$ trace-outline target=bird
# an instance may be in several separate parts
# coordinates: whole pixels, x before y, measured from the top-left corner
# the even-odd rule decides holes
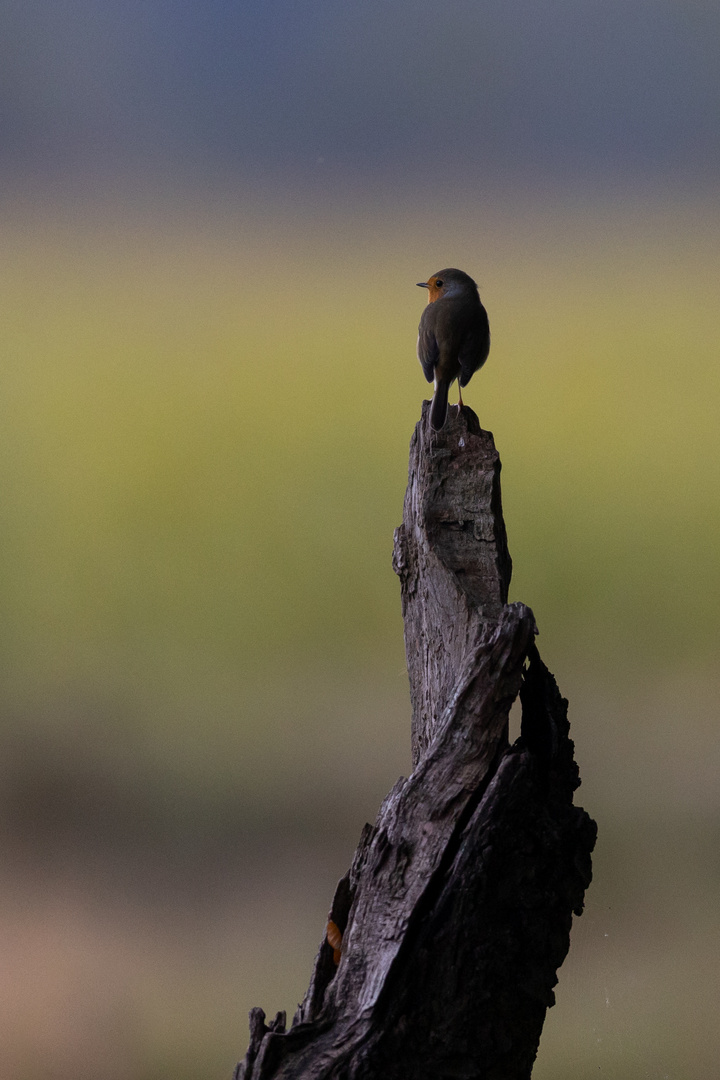
[[[432,275],[427,281],[416,283],[420,287],[428,289],[429,299],[421,317],[418,332],[417,355],[427,380],[434,383],[434,393],[430,410],[430,423],[433,429],[440,430],[444,425],[447,417],[449,388],[454,380],[458,379],[459,395],[459,410],[463,407],[461,388],[467,385],[474,373],[481,368],[488,356],[490,345],[490,331],[487,313],[481,301],[475,281],[463,271],[453,268],[447,268]]]

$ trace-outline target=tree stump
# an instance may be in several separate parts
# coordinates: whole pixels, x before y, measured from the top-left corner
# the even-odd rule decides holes
[[[534,613],[522,603],[507,604],[511,568],[501,507],[499,458],[492,439],[469,408],[453,409],[440,433],[429,428],[427,401],[411,442],[409,479],[402,526],[396,531],[393,565],[400,578],[412,707],[413,773],[399,780],[381,806],[375,825],[366,825],[350,870],[338,885],[329,916],[343,934],[338,966],[329,941],[321,943],[308,991],[287,1031],[283,1012],[267,1026],[262,1009],[251,1011],[251,1043],[234,1080],[466,1080],[529,1080],[547,1008],[553,1004],[557,970],[568,952],[572,913],[581,914],[597,827],[583,809],[573,806],[573,792],[580,783],[567,721],[567,705],[535,647]],[[508,714],[518,693],[522,704],[521,736],[512,747],[508,742]]]

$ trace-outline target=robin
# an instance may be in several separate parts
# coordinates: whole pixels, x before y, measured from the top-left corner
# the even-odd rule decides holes
[[[446,421],[448,405],[448,394],[451,383],[457,378],[459,389],[459,409],[463,406],[461,388],[467,385],[475,371],[482,367],[489,353],[490,335],[488,316],[480,299],[476,283],[469,275],[457,269],[449,268],[435,274],[426,281],[416,284],[429,290],[429,300],[420,320],[417,353],[427,381],[434,381],[434,394],[430,411],[430,424],[436,430],[440,430]]]

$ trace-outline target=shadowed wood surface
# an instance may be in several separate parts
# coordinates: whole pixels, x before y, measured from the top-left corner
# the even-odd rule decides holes
[[[327,939],[321,944],[307,994],[287,1031],[284,1013],[267,1025],[261,1008],[251,1012],[251,1043],[235,1080],[348,1078],[518,1080],[529,1079],[558,967],[566,956],[573,911],[579,914],[591,875],[590,856],[595,838],[595,823],[571,801],[579,781],[564,701],[535,648],[535,616],[524,604],[507,604],[510,569],[500,498],[500,463],[490,433],[482,431],[473,411],[452,409],[442,432],[431,431],[426,403],[411,444],[409,481],[402,526],[396,531],[394,565],[400,577],[413,711],[413,774],[400,779],[384,801],[374,826],[366,825],[349,872],[339,883],[329,916],[344,934],[338,967]],[[508,713],[519,692],[523,706],[522,736],[512,748],[507,744]]]

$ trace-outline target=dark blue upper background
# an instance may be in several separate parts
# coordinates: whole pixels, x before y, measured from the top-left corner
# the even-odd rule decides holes
[[[255,0],[5,0],[0,9],[0,161],[8,171],[51,171],[89,163],[121,165],[129,171],[155,166],[186,174],[219,170],[292,180],[326,167],[371,173],[385,171],[442,187],[448,170],[473,176],[541,174],[557,178],[598,174],[712,176],[720,163],[720,6],[713,0],[373,0]]]

